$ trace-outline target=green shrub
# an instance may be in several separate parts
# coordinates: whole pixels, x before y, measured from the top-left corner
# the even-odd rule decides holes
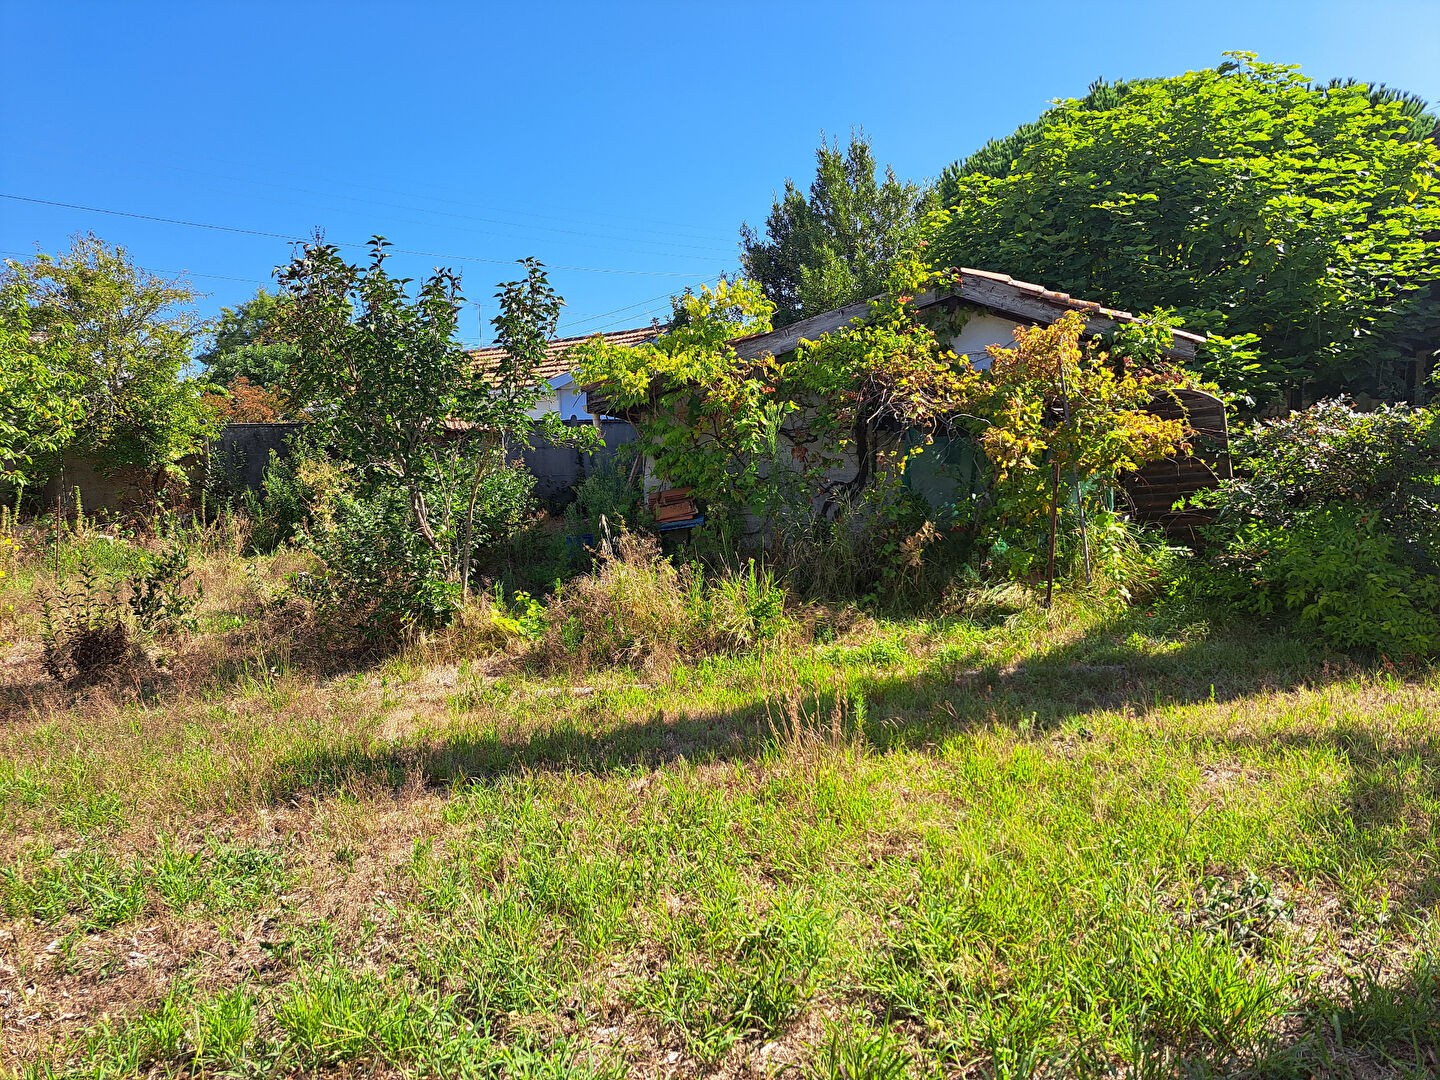
[[[837,496],[822,515],[808,503],[789,499],[778,505],[772,541],[772,563],[789,588],[802,596],[841,601],[862,597],[889,602],[930,601],[939,595],[969,551],[961,536],[940,529],[931,519],[930,509],[921,497],[904,487],[896,475],[884,475],[855,497]]]
[[[346,479],[342,468],[304,440],[294,439],[288,456],[281,458],[272,449],[268,465],[263,475],[261,492],[246,491],[241,499],[252,520],[251,546],[258,552],[272,552],[285,543],[293,542],[330,520],[335,500],[345,488]]]
[[[1235,532],[1211,564],[1220,570],[1207,580],[1208,587],[1242,610],[1266,615],[1279,611],[1293,613],[1301,623],[1339,646],[1368,649],[1396,657],[1433,655],[1440,651],[1440,577],[1413,567],[1395,538],[1387,534],[1365,507],[1321,507],[1288,527],[1251,522]]]
[[[368,494],[352,492],[332,496],[324,516],[313,519],[310,544],[325,566],[321,576],[306,583],[311,598],[318,602],[323,617],[333,628],[356,631],[369,639],[392,639],[413,629],[446,625],[464,601],[463,584],[449,576],[438,552],[415,531],[409,495],[399,487],[372,485]],[[504,465],[487,472],[471,491],[438,487],[428,493],[433,519],[442,524],[441,542],[447,547],[465,544],[464,522],[470,519],[468,569],[473,583],[487,567],[487,559],[522,531],[534,514],[534,477],[520,467]]]
[[[476,489],[475,513],[471,541],[482,563],[488,550],[502,544],[516,535],[533,519],[536,510],[535,477],[523,467],[504,464],[485,473]]]
[[[598,535],[602,517],[611,533],[637,528],[641,522],[642,493],[638,486],[631,482],[621,466],[615,463],[609,463],[579,482],[575,488],[576,499],[566,510],[565,515],[568,527],[575,533]]]
[[[301,591],[316,603],[322,622],[341,633],[352,632],[370,640],[391,640],[418,626],[433,626],[445,623],[460,601],[460,590],[457,584],[446,581],[433,551],[414,533],[406,493],[390,487],[365,498],[349,493],[335,498],[328,521],[317,529],[311,544],[324,565],[320,575],[300,580]]]
[[[1285,418],[1258,425],[1235,442],[1239,476],[1197,501],[1218,511],[1204,558],[1179,586],[1202,597],[1222,598],[1242,610],[1262,614],[1287,612],[1337,646],[1369,649],[1393,657],[1435,655],[1440,649],[1440,424],[1434,411],[1395,406],[1363,414],[1344,401],[1327,401]]]

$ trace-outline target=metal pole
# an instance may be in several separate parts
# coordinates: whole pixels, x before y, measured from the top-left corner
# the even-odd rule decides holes
[[[1071,477],[1080,527],[1085,578],[1087,586],[1092,583],[1092,563],[1088,535],[1088,527],[1081,494],[1077,467],[1072,465]],[[1068,393],[1068,382],[1064,369],[1063,355],[1059,362],[1059,372],[1062,397],[1063,418],[1066,423],[1070,422],[1071,417]]]

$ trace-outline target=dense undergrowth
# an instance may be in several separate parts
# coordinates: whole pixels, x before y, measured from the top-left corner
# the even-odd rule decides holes
[[[957,591],[922,618],[785,600],[759,567],[727,576],[658,563],[638,542],[544,601],[481,600],[446,630],[386,653],[339,650],[285,583],[313,563],[303,552],[245,556],[244,536],[220,529],[148,542],[79,537],[52,551],[39,533],[21,532],[3,587],[4,719],[0,724],[0,1066],[28,1076],[371,1074],[488,1076],[759,1075],[1432,1075],[1440,1048],[1440,944],[1435,933],[1440,687],[1430,669],[1348,657],[1266,620],[1236,619],[1191,598],[1137,603],[1068,594],[1047,613],[1024,586]],[[177,541],[190,553],[193,624],[137,637],[131,659],[98,683],[62,684],[43,675],[36,596],[86,562],[132,581]]]

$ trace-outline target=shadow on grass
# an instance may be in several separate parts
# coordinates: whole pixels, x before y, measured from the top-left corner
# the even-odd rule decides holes
[[[899,674],[861,665],[820,687],[801,685],[793,691],[821,736],[837,695],[864,697],[867,720],[855,736],[876,749],[925,749],[966,730],[1004,728],[1038,736],[1104,711],[1127,711],[1140,716],[1158,708],[1198,703],[1238,703],[1253,695],[1374,677],[1375,666],[1315,651],[1296,639],[1259,632],[1193,633],[1175,640],[1147,634],[1144,616],[1131,616],[1042,654],[1015,662],[977,663],[978,655],[963,648],[942,649],[917,672]],[[483,728],[401,743],[352,742],[311,750],[280,762],[269,777],[268,793],[277,801],[379,785],[399,791],[416,784],[437,786],[498,783],[512,776],[549,771],[603,775],[651,770],[682,758],[693,763],[752,760],[777,750],[776,721],[786,708],[784,679],[798,669],[776,656],[776,697],[756,696],[737,708],[690,712],[656,708],[629,720],[642,705],[600,693],[555,713],[529,734],[506,737]],[[1235,1057],[1213,1047],[1187,1048],[1148,1076],[1440,1076],[1440,963],[1421,955],[1404,971],[1357,979],[1348,986],[1307,996],[1286,1034]],[[1269,739],[1244,731],[1195,733],[1193,744],[1221,753],[1281,748],[1321,748],[1333,753],[1348,771],[1344,793],[1334,806],[1317,808],[1316,825],[1346,857],[1401,869],[1392,906],[1418,918],[1440,899],[1440,871],[1408,854],[1423,844],[1433,808],[1440,807],[1440,741],[1433,732],[1395,738],[1359,724],[1326,723],[1313,730],[1282,731]],[[1183,745],[1188,737],[1171,724],[1163,737]]]
[[[596,774],[657,768],[682,756],[691,763],[750,759],[767,752],[776,744],[772,718],[792,701],[823,726],[838,694],[863,699],[867,718],[860,736],[876,749],[926,747],[962,731],[1001,726],[1037,735],[1102,711],[1144,712],[1169,706],[1237,701],[1249,696],[1357,678],[1372,670],[1359,662],[1312,650],[1292,637],[1238,634],[1156,644],[1137,633],[1145,627],[1139,617],[1126,617],[1080,639],[1018,662],[975,665],[972,653],[941,651],[917,673],[893,674],[873,668],[834,669],[824,685],[784,685],[796,672],[793,662],[776,654],[774,679],[761,679],[750,702],[728,710],[655,708],[643,719],[613,723],[613,715],[638,712],[633,700],[619,701],[602,692],[519,738],[463,730],[413,744],[356,740],[312,750],[277,762],[266,790],[279,800],[340,789],[362,779],[398,787],[420,780],[431,785],[483,782],[513,771],[575,771]]]

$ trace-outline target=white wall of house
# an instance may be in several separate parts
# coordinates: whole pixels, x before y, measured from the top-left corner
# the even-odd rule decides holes
[[[538,418],[549,413],[558,413],[563,420],[581,420],[588,421],[590,417],[584,391],[576,385],[571,373],[563,373],[549,380],[550,393],[539,400],[529,412],[530,417]]]
[[[957,355],[968,355],[972,366],[979,370],[988,370],[991,361],[985,350],[990,345],[1010,346],[1013,342],[1014,331],[1021,323],[996,314],[977,310],[973,312],[959,333],[952,339],[951,348]]]

